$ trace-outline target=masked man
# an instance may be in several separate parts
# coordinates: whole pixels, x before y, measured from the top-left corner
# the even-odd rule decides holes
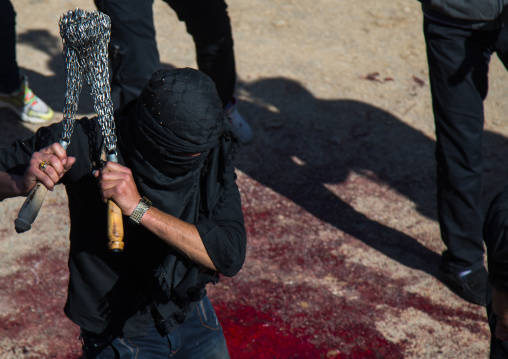
[[[100,128],[96,118],[77,120],[67,152],[58,144],[62,131],[61,123],[42,128],[29,140],[17,143],[0,151],[0,198],[26,196],[38,180],[51,190],[58,182],[64,184],[68,195],[71,224],[69,263],[70,278],[65,314],[81,328],[84,353],[89,358],[130,358],[133,351],[138,353],[137,358],[229,358],[222,330],[205,290],[207,283],[218,283],[219,275],[233,276],[242,268],[246,251],[246,237],[239,193],[232,161],[239,142],[224,111],[213,81],[200,71],[190,68],[155,72],[139,97],[115,114],[118,143],[118,163],[101,161],[102,150]],[[125,248],[120,254],[108,251],[106,201],[113,200],[124,213]]]

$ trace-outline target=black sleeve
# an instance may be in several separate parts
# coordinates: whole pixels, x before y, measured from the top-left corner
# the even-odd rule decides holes
[[[8,172],[13,174],[22,175],[33,153],[56,142],[58,142],[61,136],[62,130],[62,126],[60,122],[49,126],[40,128],[32,137],[23,141],[21,140],[17,140],[9,147],[0,149],[0,171]]]
[[[492,285],[499,290],[508,291],[508,187],[506,187],[491,203],[485,217],[483,231],[484,240],[487,248],[487,256],[489,271],[489,280]]]
[[[244,219],[241,206],[241,199],[236,182],[232,181],[230,186],[226,191],[224,204],[214,212],[214,216],[210,219],[202,215],[195,224],[207,251],[213,263],[221,274],[231,277],[237,274],[240,270],[245,260],[246,252],[246,233],[244,225]],[[233,171],[230,176],[237,177]]]

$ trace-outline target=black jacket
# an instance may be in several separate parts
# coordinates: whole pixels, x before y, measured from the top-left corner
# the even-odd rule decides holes
[[[508,201],[508,187],[505,187],[494,199],[491,203],[485,216],[483,232],[484,239],[487,249],[487,256],[489,268],[489,278],[492,285],[497,288],[504,291],[508,291]]]

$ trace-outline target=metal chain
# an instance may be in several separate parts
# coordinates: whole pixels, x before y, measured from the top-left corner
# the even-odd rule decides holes
[[[113,108],[110,91],[108,61],[108,45],[110,37],[110,17],[98,11],[89,11],[77,9],[61,16],[59,25],[63,44],[63,55],[66,65],[66,99],[63,112],[63,132],[61,141],[67,146],[70,142],[74,124],[74,120],[82,87],[83,79],[85,79],[90,89],[94,104],[94,109],[97,115],[108,153],[115,161],[116,157],[116,143],[115,124],[113,118]]]

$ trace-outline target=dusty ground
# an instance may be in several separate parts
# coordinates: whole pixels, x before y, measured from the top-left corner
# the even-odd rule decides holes
[[[248,259],[241,273],[233,279],[226,279],[209,291],[223,323],[233,358],[487,358],[489,334],[484,309],[464,302],[436,279],[436,267],[443,249],[436,220],[433,148],[435,142],[419,4],[414,0],[365,0],[349,1],[323,0],[230,0],[230,10],[236,44],[240,109],[254,129],[256,141],[242,150],[237,165],[249,240]],[[12,225],[23,199],[6,200],[0,203],[0,358],[79,358],[78,330],[62,313],[67,281],[66,261],[68,225],[65,193],[62,188],[50,193],[32,230],[19,236]],[[60,14],[77,7],[93,9],[91,0],[18,0],[14,2],[18,15],[18,61],[37,93],[57,111],[56,121],[61,120],[64,96],[64,75],[58,24]],[[508,181],[506,156],[508,129],[505,119],[508,109],[505,71],[498,60],[493,58],[489,98],[486,103],[485,153],[486,157],[485,205]],[[160,0],[154,1],[161,58],[167,67],[195,67],[193,43],[171,10]],[[28,137],[37,127],[22,124],[6,110],[0,110],[0,144],[7,145],[15,138]],[[81,114],[91,113],[91,100],[83,95],[79,108]]]

